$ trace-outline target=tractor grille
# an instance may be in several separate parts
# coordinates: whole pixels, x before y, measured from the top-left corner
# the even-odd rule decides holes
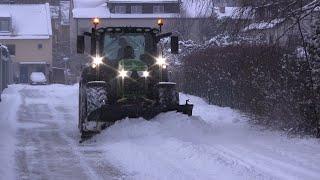
[[[144,79],[145,78],[140,78],[136,79],[130,78],[132,79],[126,79],[124,83],[124,95],[127,96],[142,96],[146,95],[145,84],[146,83]]]

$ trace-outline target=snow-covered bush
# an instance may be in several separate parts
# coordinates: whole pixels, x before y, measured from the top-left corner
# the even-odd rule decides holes
[[[309,134],[314,134],[315,120],[313,105],[310,100],[312,97],[312,89],[308,72],[308,65],[306,61],[298,61],[295,52],[291,53],[281,47],[258,44],[239,44],[235,43],[231,45],[221,46],[209,46],[195,50],[188,54],[184,54],[181,58],[181,65],[173,71],[173,77],[179,84],[179,88],[185,92],[203,97],[209,100],[209,102],[222,106],[229,106],[258,116],[253,122],[294,132],[301,132]]]
[[[315,106],[315,114],[317,121],[316,131],[318,132],[317,136],[320,137],[320,20],[318,19],[315,23],[315,30],[308,44],[309,62],[309,64],[311,72],[311,78],[313,90],[312,95],[313,93],[313,103]]]

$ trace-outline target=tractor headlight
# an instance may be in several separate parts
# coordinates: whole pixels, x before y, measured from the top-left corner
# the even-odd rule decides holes
[[[143,73],[143,77],[147,78],[148,76],[149,78],[150,74],[148,71],[144,71]]]
[[[119,71],[119,76],[122,78],[128,77],[128,71],[126,71],[123,69]]]
[[[127,71],[123,69],[121,70],[119,70],[118,73],[119,73],[119,77],[123,78],[127,77],[131,77],[132,73],[132,71]]]
[[[164,65],[166,65],[166,59],[164,57],[160,56],[161,57],[156,58],[156,64],[157,64],[161,67]]]
[[[103,57],[97,56],[95,57],[93,57],[92,64],[92,68],[97,68],[95,67],[101,65],[99,64],[103,64],[103,63],[102,59],[103,61]]]
[[[150,76],[150,72],[146,71],[138,71],[138,73],[139,77],[143,77],[146,78]]]

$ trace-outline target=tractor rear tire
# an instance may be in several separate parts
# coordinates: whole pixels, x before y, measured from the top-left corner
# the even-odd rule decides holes
[[[108,102],[108,100],[106,88],[102,87],[90,87],[86,89],[87,99],[87,116],[92,112],[98,109],[104,105]]]

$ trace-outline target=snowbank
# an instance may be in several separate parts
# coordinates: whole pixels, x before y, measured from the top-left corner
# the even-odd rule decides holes
[[[147,121],[141,118],[137,119],[126,119],[116,123],[96,138],[99,143],[103,143],[109,161],[118,165],[120,169],[125,169],[132,179],[246,179],[248,175],[242,175],[243,168],[232,170],[228,170],[225,165],[216,162],[221,156],[216,154],[216,150],[210,148],[211,145],[215,143],[217,131],[214,123],[222,122],[229,123],[239,122],[240,115],[229,108],[224,108],[208,105],[205,101],[200,98],[188,95],[180,94],[182,104],[188,99],[191,99],[192,103],[196,104],[193,118],[173,112],[165,113],[159,115],[151,121]],[[252,179],[256,175],[249,175]],[[225,140],[219,140],[220,143]]]
[[[290,139],[276,132],[262,131],[256,127],[251,127],[247,122],[248,119],[238,112],[229,108],[225,108],[209,105],[200,98],[193,96],[181,94],[181,104],[188,98],[195,104],[194,117],[189,117],[173,112],[161,114],[149,122],[142,119],[126,119],[118,122],[93,139],[98,142],[100,149],[104,149],[108,161],[124,171],[128,179],[317,179],[320,174],[316,172],[319,162],[309,155],[308,157],[301,155],[312,151],[317,152],[320,148],[319,144],[312,140]],[[313,146],[313,150],[308,148]]]
[[[0,175],[1,179],[15,179],[14,169],[15,167],[15,161],[14,156],[16,139],[15,141],[16,123],[16,114],[21,103],[20,95],[19,97],[18,92],[22,87],[20,86],[9,86],[9,88],[5,89],[2,95],[2,102],[0,102],[0,138],[1,136],[0,145]]]

